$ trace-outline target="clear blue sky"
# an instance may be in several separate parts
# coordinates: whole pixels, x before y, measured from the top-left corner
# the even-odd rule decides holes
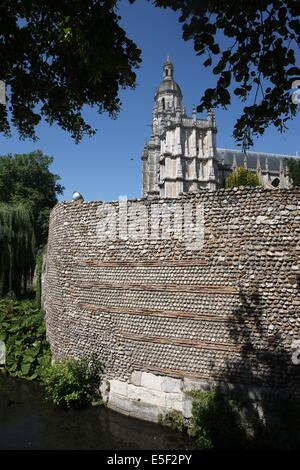
[[[95,111],[87,109],[85,113],[86,120],[99,130],[93,138],[84,138],[80,144],[76,145],[69,135],[56,126],[49,127],[48,123],[43,123],[37,127],[38,142],[20,141],[15,133],[11,139],[0,137],[0,154],[29,152],[39,148],[47,155],[53,156],[55,160],[51,170],[61,176],[61,182],[66,188],[62,199],[70,200],[73,190],[79,190],[84,196],[85,200],[106,200],[117,199],[119,195],[126,195],[130,198],[140,197],[141,189],[141,164],[140,157],[145,140],[149,137],[154,93],[162,78],[162,64],[169,54],[175,66],[175,79],[181,87],[188,114],[191,114],[192,104],[198,104],[203,91],[214,83],[215,77],[202,64],[204,59],[196,56],[191,42],[184,42],[181,37],[181,27],[174,12],[155,8],[145,0],[138,0],[136,4],[130,6],[127,0],[121,0],[119,12],[122,17],[122,26],[142,51],[142,65],[137,71],[137,85],[135,90],[121,90],[122,110],[115,121],[104,115],[100,117]],[[284,135],[273,129],[269,129],[264,136],[255,142],[254,150],[291,154],[300,153],[299,133],[300,129],[300,110],[297,117],[288,123],[289,129]],[[218,147],[235,148],[232,133],[235,120],[242,109],[242,104],[236,99],[227,111],[217,110],[216,115],[218,128],[217,143]]]

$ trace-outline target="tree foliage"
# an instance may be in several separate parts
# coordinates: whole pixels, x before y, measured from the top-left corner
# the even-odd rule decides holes
[[[236,140],[246,149],[253,144],[253,135],[262,135],[267,127],[272,124],[281,131],[285,130],[287,120],[296,115],[297,105],[292,102],[291,96],[293,83],[300,78],[299,59],[300,29],[300,0],[241,0],[237,1],[219,0],[153,0],[154,4],[159,7],[168,7],[180,13],[180,21],[183,25],[183,40],[193,40],[196,54],[205,57],[204,66],[211,67],[218,79],[215,87],[206,89],[198,107],[199,112],[221,105],[225,108],[231,103],[232,92],[245,103],[242,115],[237,120],[233,133]],[[130,0],[132,4],[136,0]]]
[[[38,308],[42,308],[42,280],[43,262],[46,251],[46,249],[47,245],[45,245],[44,249],[40,249],[36,255],[36,262],[34,280],[34,284],[36,296],[36,304]]]
[[[0,131],[9,136],[11,121],[16,126],[21,137],[35,138],[35,128],[43,116],[50,124],[55,123],[68,132],[78,143],[84,134],[92,135],[95,131],[84,119],[82,112],[84,105],[95,106],[99,113],[107,112],[114,118],[120,109],[119,88],[134,87],[136,76],[133,69],[139,66],[141,52],[120,26],[117,11],[118,0],[65,0],[46,2],[42,0],[23,1],[13,0],[0,0],[0,78],[6,82],[8,93],[8,107],[0,106]],[[204,57],[204,66],[211,67],[217,78],[216,86],[206,89],[198,106],[198,112],[220,106],[227,108],[234,93],[244,104],[243,112],[235,124],[234,137],[245,149],[252,145],[254,136],[262,135],[267,127],[272,124],[282,132],[286,127],[286,122],[297,113],[297,104],[291,100],[292,86],[300,77],[299,58],[300,28],[300,0],[242,0],[231,2],[224,0],[151,0],[157,7],[170,8],[180,13],[180,21],[183,26],[183,39],[193,41],[196,54]]]
[[[57,202],[57,195],[62,193],[64,188],[59,184],[60,176],[50,173],[49,166],[53,163],[53,158],[45,155],[40,151],[36,151],[28,154],[23,154],[0,156],[0,202],[14,204],[25,204],[31,208],[34,222],[34,229],[38,246],[42,246],[46,241],[48,232],[48,223],[50,210]]]
[[[69,131],[77,143],[84,134],[92,135],[95,131],[84,119],[82,111],[84,105],[95,106],[99,113],[106,112],[113,118],[120,109],[120,102],[118,96],[119,88],[134,87],[136,75],[132,69],[140,64],[140,51],[128,37],[118,23],[119,19],[116,8],[117,0],[56,0],[52,1],[36,0],[27,1],[11,0],[0,0],[0,79],[5,81],[8,91],[8,109],[0,105],[0,131],[9,136],[11,125],[8,114],[22,138],[35,138],[35,127],[43,116],[49,124],[56,123],[64,130]]]
[[[230,188],[242,186],[248,186],[254,187],[259,186],[261,185],[258,176],[250,171],[243,167],[239,167],[234,171],[226,178],[225,185],[226,188]]]
[[[13,293],[18,297],[27,291],[27,283],[32,279],[35,263],[35,239],[32,213],[30,207],[22,204],[15,205],[5,204],[0,204],[0,296]]]
[[[293,186],[300,187],[300,159],[289,158],[287,161],[289,176]]]

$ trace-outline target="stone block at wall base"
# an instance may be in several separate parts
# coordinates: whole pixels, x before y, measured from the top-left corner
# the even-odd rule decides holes
[[[131,375],[130,382],[135,381],[138,385],[114,379],[107,381],[106,394],[108,398],[108,407],[127,415],[136,417],[140,419],[158,422],[160,415],[165,415],[174,411],[180,412],[185,419],[190,419],[192,415],[192,399],[182,390],[183,380],[169,377],[156,375],[140,371],[136,371]],[[154,389],[154,387],[160,387],[160,390]],[[198,388],[199,390],[199,382],[197,382]]]
[[[182,412],[183,410],[183,397],[182,393],[167,393],[165,394],[165,398],[166,408],[167,408],[171,410],[174,410]]]
[[[110,380],[110,391],[113,393],[117,393],[115,394],[126,396],[127,394],[127,388],[128,384],[126,382],[118,380]]]
[[[181,392],[182,386],[181,388],[182,381],[179,379],[177,379],[169,377],[165,377],[162,381],[162,384],[161,389],[163,392],[174,393],[181,393]]]
[[[131,377],[130,382],[134,385],[139,386],[141,385],[141,381],[142,373],[141,371],[133,371],[131,375]]]
[[[128,398],[114,393],[110,393],[108,404],[108,408],[113,409],[113,410],[132,417],[143,420],[158,423],[160,414],[161,416],[164,412],[164,408],[152,404],[134,400]]]
[[[182,408],[182,413],[184,418],[189,419],[192,417],[192,399],[189,397],[185,396],[183,397]]]
[[[215,388],[213,383],[203,380],[192,379],[190,378],[185,377],[183,380],[183,389],[185,392],[192,391],[196,390],[209,391],[213,390]]]
[[[162,384],[165,377],[160,376],[150,373],[146,372],[142,372],[141,379],[141,386],[147,388],[145,389],[150,389],[160,391],[162,390]]]
[[[158,406],[165,407],[165,395],[163,392],[155,390],[144,388],[146,387],[139,387],[132,384],[128,384],[128,398],[145,403],[147,403]]]

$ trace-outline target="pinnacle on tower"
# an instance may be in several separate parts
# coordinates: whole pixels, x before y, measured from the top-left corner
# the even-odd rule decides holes
[[[163,78],[164,80],[169,79],[173,79],[173,75],[174,69],[173,65],[169,57],[168,55],[167,60],[166,60],[163,66]]]
[[[261,156],[257,155],[257,171],[260,171],[261,170],[261,166],[260,157]]]
[[[268,157],[266,157],[265,162],[265,169],[268,173],[269,171],[269,162]]]
[[[211,108],[209,111],[208,109],[207,116],[208,120],[210,124],[215,125],[215,114],[213,110]]]
[[[197,115],[196,106],[194,105],[193,104],[192,113],[193,120],[196,120],[197,119]]]
[[[237,169],[237,162],[236,155],[234,152],[233,157],[232,165],[231,167],[233,171]]]

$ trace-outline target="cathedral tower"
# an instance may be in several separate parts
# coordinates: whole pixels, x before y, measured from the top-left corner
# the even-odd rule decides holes
[[[155,101],[152,120],[152,134],[149,140],[145,145],[142,157],[143,165],[143,197],[153,196],[168,197],[177,197],[184,192],[197,192],[200,188],[217,189],[217,175],[216,144],[215,140],[216,128],[214,113],[208,113],[207,120],[198,120],[194,107],[192,117],[188,117],[182,102],[182,91],[174,79],[174,66],[168,57],[163,66],[163,79],[155,94]]]

